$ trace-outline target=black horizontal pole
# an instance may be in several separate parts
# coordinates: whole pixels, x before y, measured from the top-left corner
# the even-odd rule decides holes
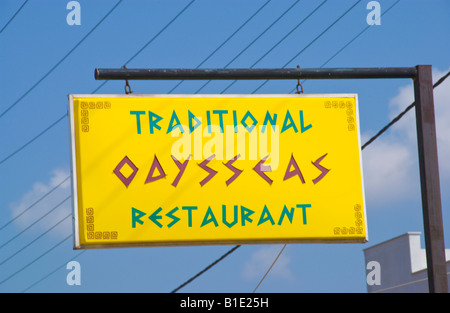
[[[294,79],[340,79],[383,78],[416,78],[417,69],[414,67],[402,67],[398,68],[318,68],[300,69],[296,68],[286,69],[126,69],[122,68],[118,69],[103,69],[99,68],[95,69],[95,79],[98,80],[239,80]]]

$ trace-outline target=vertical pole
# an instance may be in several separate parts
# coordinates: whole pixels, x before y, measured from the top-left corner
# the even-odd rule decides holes
[[[448,287],[446,265],[442,214],[440,188],[438,162],[433,93],[431,65],[418,65],[416,77],[414,81],[417,135],[418,141],[419,162],[424,226],[429,290],[430,293],[448,293]]]

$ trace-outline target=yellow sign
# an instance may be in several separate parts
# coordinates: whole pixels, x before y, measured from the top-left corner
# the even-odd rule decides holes
[[[303,242],[366,242],[367,238],[359,133],[357,95],[346,95],[124,95],[69,95],[69,106],[72,146],[75,236],[74,248],[128,247],[133,246]]]

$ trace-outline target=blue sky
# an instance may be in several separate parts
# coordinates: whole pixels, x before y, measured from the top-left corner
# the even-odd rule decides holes
[[[65,180],[70,174],[70,141],[67,114],[67,94],[123,94],[123,81],[95,81],[94,68],[119,68],[126,64],[130,68],[286,68],[343,67],[407,67],[423,64],[433,65],[433,78],[437,79],[450,70],[448,30],[450,30],[449,3],[445,0],[380,0],[381,12],[389,11],[381,17],[381,25],[367,26],[367,0],[328,0],[301,25],[296,26],[324,1],[264,0],[167,1],[115,0],[78,1],[81,6],[81,25],[67,25],[67,0],[29,0],[15,17],[11,19],[25,1],[2,0],[0,4],[0,91],[0,144],[0,292],[170,292],[233,247],[231,246],[166,247],[89,250],[82,253],[72,250],[72,238],[57,244],[72,234],[70,200],[63,201],[71,195],[69,180]],[[366,274],[363,249],[409,231],[423,231],[414,116],[412,110],[398,123],[363,151],[363,160],[369,242],[364,244],[289,244],[259,288],[257,292],[366,292]],[[326,80],[304,81],[304,93],[358,93],[361,136],[364,143],[413,100],[412,81],[407,79],[377,80]],[[185,287],[179,292],[252,292],[281,249],[281,245],[244,245],[217,265]],[[435,95],[445,240],[450,243],[450,196],[444,191],[450,188],[450,167],[446,162],[450,157],[450,105],[450,83],[446,81],[435,89]],[[205,81],[185,81],[172,91],[179,81],[129,81],[134,94],[195,93]],[[284,80],[267,82],[256,93],[293,93],[297,82]],[[81,286],[68,286],[66,264],[73,259],[81,264]],[[239,81],[225,91],[231,94],[254,93],[262,81]],[[212,81],[200,92],[209,94],[221,93],[230,81]],[[353,8],[325,32],[327,28],[356,3]],[[23,211],[32,205],[32,209],[17,217]],[[46,197],[34,205],[37,200],[48,193]],[[256,12],[255,16],[241,27]]]

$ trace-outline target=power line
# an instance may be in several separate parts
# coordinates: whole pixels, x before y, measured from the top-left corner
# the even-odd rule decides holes
[[[44,194],[44,195],[34,202],[20,213],[9,221],[10,222],[5,223],[1,228],[0,226],[0,231],[2,230],[11,223],[15,220],[21,216],[29,210],[35,205],[41,201],[65,182],[72,176],[69,175],[50,190]]]
[[[269,0],[266,2],[252,15],[242,24],[224,41],[211,53],[195,68],[198,68],[204,64],[211,57],[232,38],[247,24],[266,6],[268,5],[268,3],[272,0]],[[185,80],[181,80],[180,82],[169,91],[169,93],[171,93]]]
[[[46,133],[69,115],[67,112],[61,116],[54,122],[49,126],[42,131],[36,136],[14,151],[6,157],[0,161],[0,165],[15,155],[30,144],[40,137]],[[125,66],[130,62],[136,57],[150,44],[180,16],[195,0],[192,0],[189,4],[182,9],[171,21],[167,24],[142,47],[131,57],[125,62]],[[46,77],[42,77],[39,82],[29,90],[18,100],[15,102],[17,103],[30,92],[36,86]],[[108,82],[108,80],[106,80],[95,89],[92,93],[94,94]],[[108,16],[115,7],[107,14]],[[45,75],[48,76],[50,72]],[[7,109],[8,112],[11,107]],[[98,23],[94,28],[98,26]],[[119,4],[117,2],[116,6]],[[107,18],[105,16],[103,19]],[[92,28],[91,32],[94,30]],[[0,117],[5,113],[5,111]],[[75,48],[71,49],[74,50]]]
[[[196,1],[194,0],[192,0],[165,26],[151,39],[139,50],[131,57],[126,61],[124,65],[126,65],[130,62],[136,57],[149,45],[157,38],[177,19]]]
[[[49,126],[27,142],[11,153],[0,161],[0,165],[7,161],[9,159],[14,156],[18,153],[37,139],[43,135],[48,131],[55,126],[64,119],[67,115],[67,113],[64,114],[64,115],[59,118]]]
[[[55,224],[40,235],[11,255],[0,262],[0,266],[2,265],[27,248],[63,222],[73,214],[69,213],[63,218],[56,222]],[[45,217],[47,216],[71,197],[69,196],[54,207],[44,215],[39,218],[15,236],[5,243],[0,246],[2,248],[12,241]],[[66,237],[65,239],[54,246],[48,250],[43,254],[2,281],[1,280],[0,285],[13,277],[22,271],[27,267],[31,265],[36,261],[51,251],[63,242],[69,238]],[[69,237],[72,235],[70,233]]]
[[[43,76],[30,88],[18,99],[12,104],[4,111],[0,114],[0,118],[1,118],[14,107],[33,90],[46,78],[73,52],[83,43],[85,39],[91,35],[94,30],[109,16],[123,0],[119,0],[109,12],[90,30],[72,49],[62,58]]]
[[[42,216],[29,225],[27,227],[4,243],[0,247],[0,249],[4,247],[23,233],[40,221],[51,213],[63,204],[63,203],[73,196],[71,194],[67,197]],[[71,216],[71,213],[69,213],[62,219],[61,219],[51,227],[44,232],[29,243],[5,259],[0,263],[2,265],[19,253],[28,247],[46,234],[60,224],[65,220]],[[62,185],[70,176],[68,176],[57,185],[28,207],[17,216],[4,225],[2,229],[21,216],[39,202],[46,197],[52,192]],[[23,268],[0,283],[1,284],[7,280],[8,280],[34,262],[34,261]],[[51,251],[51,248],[47,253]]]
[[[346,15],[362,0],[359,0],[356,2],[346,11],[338,18],[324,30],[317,36],[307,45],[293,57],[288,61],[284,64],[282,68],[284,68],[296,58],[301,54],[316,41],[329,30]],[[257,91],[269,81],[269,80],[264,81],[259,87],[255,89],[252,93],[254,93]]]
[[[6,157],[0,161],[0,165],[19,152],[24,148],[46,133],[48,131],[55,126],[61,121],[68,116],[67,112],[61,116],[54,122],[40,133]],[[125,62],[125,65],[132,61],[139,54],[152,42],[169,26],[192,4],[196,0],[192,0],[189,4],[182,9],[174,18],[144,45],[141,49]],[[95,93],[109,81],[106,80],[91,93]],[[38,83],[44,79],[44,76]],[[114,9],[113,8],[108,14]],[[117,2],[116,6],[119,4]],[[27,93],[31,91],[30,89]],[[21,100],[20,98],[17,102]],[[103,19],[107,17],[105,16]],[[123,1],[121,0],[118,2]],[[34,88],[35,86],[31,87]],[[3,114],[0,117],[1,118]]]
[[[22,293],[26,292],[27,291],[44,280],[49,277],[60,269],[64,267],[68,262],[76,259],[88,250],[83,250],[78,253],[73,257],[69,259],[64,263],[37,281],[22,291]]]
[[[368,25],[359,33],[351,40],[339,50],[332,56],[326,61],[322,64],[320,68],[324,67],[327,64],[339,54],[359,37],[371,27],[371,25]],[[385,15],[387,13],[396,5],[401,1],[399,0],[398,0],[390,6],[386,11],[381,14],[381,17]]]
[[[23,230],[14,236],[9,240],[1,245],[0,248],[0,249],[4,247],[19,236],[33,226],[38,222],[47,216],[61,205],[70,198],[73,196],[71,195],[67,197],[55,206],[49,211],[35,221],[29,225]]]
[[[251,42],[243,49],[230,61],[223,67],[225,68],[229,68],[227,67],[231,64],[240,56],[251,46],[269,30],[282,18],[301,0],[297,0],[286,10],[273,22],[261,33]],[[209,80],[195,92],[196,94],[200,92],[203,88],[211,82],[211,80]]]
[[[242,245],[237,245],[235,246],[223,255],[218,259],[209,265],[201,271],[185,282],[178,287],[171,291],[171,293],[176,293],[177,291],[185,286],[201,275],[208,270],[221,261],[236,250]]]
[[[69,234],[69,235],[56,244],[36,258],[18,270],[6,278],[1,281],[0,280],[0,285],[4,283],[22,271],[33,264],[40,259],[52,251],[60,245],[69,239],[72,235],[73,234]]]
[[[377,134],[372,137],[362,146],[361,151],[381,135],[394,124],[400,120],[407,112],[415,106],[415,102],[412,102],[406,109],[400,113],[378,132]],[[450,71],[444,75],[433,85],[433,89],[438,86],[450,75]]]
[[[346,11],[337,19],[324,30],[306,46],[288,61],[287,61],[283,67],[284,68],[302,53],[310,46],[316,41],[329,30],[346,15],[358,4],[362,1],[360,0],[358,0]]]
[[[59,225],[68,218],[71,217],[72,214],[70,213],[65,216],[65,217],[61,219],[51,227],[44,232],[26,245],[2,261],[0,262],[0,266],[2,265],[28,247],[38,240],[53,229]]]
[[[325,0],[320,4],[292,29],[282,38],[274,45],[262,56],[255,62],[249,67],[252,68],[257,64],[264,58],[274,49],[299,27],[314,14],[321,7],[329,0]],[[235,80],[227,86],[224,90],[222,90],[221,94],[225,92],[228,89],[235,83],[238,81],[236,80]]]
[[[190,2],[171,20],[156,34],[149,40],[131,57],[124,63],[125,66],[133,60],[144,50],[168,28],[174,22],[196,1],[194,0]],[[92,93],[95,93],[105,85],[108,81],[109,80],[106,80],[100,84]]]
[[[0,35],[12,21],[18,14],[23,8],[29,0],[26,0],[10,19],[0,31]]]
[[[335,53],[328,59],[323,63],[322,64],[319,68],[322,68],[338,55],[365,32],[372,26],[368,25],[361,31],[349,41],[340,49]],[[392,8],[400,2],[400,0],[398,0],[395,2],[387,9],[380,15],[383,16],[389,12]],[[293,93],[296,89],[297,88],[293,88],[290,93]],[[304,80],[300,83],[304,84],[303,83],[308,80]]]
[[[286,248],[287,244],[284,244],[284,245],[273,262],[269,268],[266,272],[265,274],[256,287],[253,291],[254,294],[258,288],[263,281],[266,277],[270,271],[277,261],[280,256],[284,250]]]

